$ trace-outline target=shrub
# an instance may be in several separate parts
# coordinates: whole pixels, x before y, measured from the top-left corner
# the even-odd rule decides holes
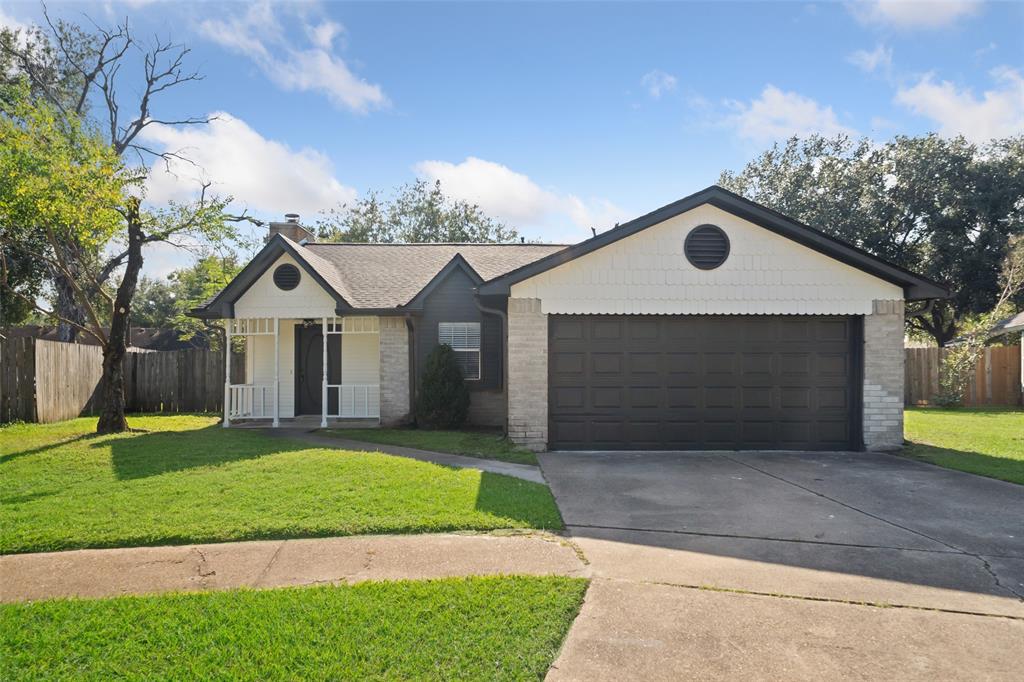
[[[428,357],[423,371],[416,409],[417,422],[420,427],[438,429],[457,429],[465,422],[469,408],[470,396],[453,350],[446,344],[441,344],[432,351]]]

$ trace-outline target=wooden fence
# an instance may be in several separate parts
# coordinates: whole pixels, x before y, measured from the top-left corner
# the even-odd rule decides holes
[[[99,408],[97,397],[102,370],[102,350],[97,346],[64,343],[20,337],[0,340],[0,423],[18,420],[45,423],[96,414]],[[224,351],[190,350],[164,352],[129,350],[124,362],[127,409],[132,412],[218,412],[223,409]],[[232,382],[244,382],[244,354],[235,354],[232,359]]]
[[[968,389],[965,404],[969,406],[1016,406],[1022,404],[1021,385],[1021,346],[993,346],[986,348],[975,369],[974,378]],[[910,405],[922,405],[931,403],[939,390],[939,369],[944,350],[937,348],[907,348],[906,352],[905,373],[905,404]]]

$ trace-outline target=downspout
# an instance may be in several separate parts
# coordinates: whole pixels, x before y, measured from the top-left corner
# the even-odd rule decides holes
[[[507,312],[494,308],[489,308],[483,305],[480,300],[478,293],[475,297],[475,302],[479,310],[483,313],[493,314],[499,317],[501,325],[500,335],[502,350],[502,394],[505,412],[505,434],[508,435],[508,363],[507,340]]]

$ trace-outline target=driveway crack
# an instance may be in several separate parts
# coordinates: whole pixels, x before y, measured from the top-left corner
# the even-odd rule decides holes
[[[727,460],[814,495],[850,510],[864,515],[886,524],[942,545],[957,553],[977,559],[985,570],[992,578],[996,587],[1013,595],[1019,600],[1024,601],[1024,594],[1002,583],[999,577],[989,563],[983,556],[969,551],[936,537],[931,536],[926,533],[907,527],[878,515],[862,509],[780,476],[728,455],[722,455]]]

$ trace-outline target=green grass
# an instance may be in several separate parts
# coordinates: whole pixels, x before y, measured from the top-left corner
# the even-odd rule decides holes
[[[523,464],[537,465],[537,460],[533,452],[515,445],[501,435],[493,433],[465,431],[438,431],[418,429],[335,429],[322,432],[335,436],[352,440],[394,445]]]
[[[904,448],[903,454],[941,466],[1024,485],[1024,411],[1005,409],[968,409],[908,408],[905,417],[905,435],[910,444]]]
[[[561,518],[547,486],[471,469],[455,469],[383,454],[317,448],[252,431],[223,429],[209,416],[138,416],[128,419],[133,428],[144,431],[99,437],[92,434],[95,419],[81,419],[49,425],[13,425],[0,430],[0,554],[86,548],[378,533],[406,533],[509,528],[562,528]]]
[[[181,594],[90,600],[61,600],[0,606],[0,677],[5,680],[52,679],[216,680],[461,679],[498,680],[542,679],[582,603],[586,580],[560,577],[480,577],[425,581],[378,582],[355,585]]]

